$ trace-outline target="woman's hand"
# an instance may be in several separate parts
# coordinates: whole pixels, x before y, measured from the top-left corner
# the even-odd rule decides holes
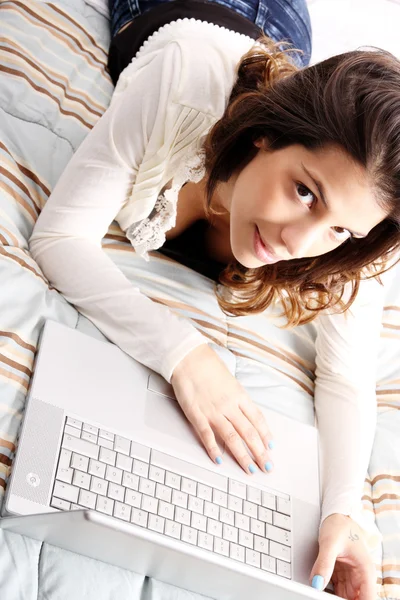
[[[350,517],[340,514],[332,514],[324,520],[320,529],[319,538],[319,553],[311,573],[309,581],[311,585],[314,577],[321,576],[314,582],[321,585],[313,585],[322,591],[332,578],[335,594],[347,600],[376,600],[377,595],[376,586],[376,570],[367,548],[361,528]]]
[[[171,383],[180,406],[202,441],[211,459],[217,463],[221,463],[221,452],[216,441],[215,434],[220,436],[246,473],[255,472],[254,462],[243,443],[246,443],[260,469],[266,472],[273,468],[267,447],[272,448],[274,443],[269,446],[272,436],[262,413],[251,399],[214,350],[205,343],[191,351],[176,367],[171,378]]]

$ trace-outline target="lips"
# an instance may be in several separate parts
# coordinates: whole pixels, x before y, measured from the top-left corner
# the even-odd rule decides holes
[[[261,241],[265,249],[272,258],[276,260],[280,260],[271,247],[266,243],[262,237],[258,228],[257,226],[257,231]]]

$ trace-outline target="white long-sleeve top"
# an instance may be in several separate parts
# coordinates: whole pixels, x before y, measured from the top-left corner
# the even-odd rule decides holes
[[[50,283],[99,328],[110,340],[135,359],[161,374],[169,382],[175,367],[193,348],[208,341],[188,320],[176,316],[167,308],[146,298],[124,275],[102,249],[101,242],[112,220],[117,221],[139,254],[146,258],[148,250],[159,248],[165,240],[165,232],[175,224],[178,191],[186,180],[197,181],[202,178],[200,143],[211,127],[223,115],[235,78],[235,68],[240,59],[255,43],[251,38],[212,24],[191,19],[182,19],[164,26],[149,38],[119,78],[110,106],[81,144],[62,174],[38,219],[30,240],[30,251]],[[324,315],[317,319],[317,362],[315,404],[321,443],[323,501],[321,522],[332,513],[348,514],[363,527],[373,548],[380,541],[380,534],[375,525],[362,519],[360,503],[374,436],[376,419],[375,380],[377,351],[383,302],[383,289],[375,280],[364,284],[351,312],[346,315]]]

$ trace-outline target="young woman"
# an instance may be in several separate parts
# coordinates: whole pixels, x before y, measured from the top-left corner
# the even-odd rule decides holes
[[[147,259],[150,250],[161,249],[221,282],[217,298],[224,311],[235,316],[260,312],[279,299],[290,326],[317,318],[317,360],[315,400],[324,466],[322,513],[319,540],[320,552],[309,579],[320,590],[332,579],[337,594],[347,599],[373,600],[376,573],[366,548],[378,531],[364,523],[358,511],[375,430],[375,365],[384,291],[375,277],[360,283],[367,275],[376,276],[396,253],[400,242],[400,62],[382,50],[350,52],[309,67],[311,29],[304,0],[227,0],[223,2],[188,0],[138,2],[110,1],[112,36],[109,66],[116,88],[109,108],[82,143],[59,180],[37,222],[30,241],[31,253],[50,282],[115,344],[172,383],[180,406],[194,427],[213,461],[222,463],[215,435],[219,434],[249,476],[258,467],[267,474],[272,468],[272,435],[263,416],[202,335],[192,324],[140,294],[101,249],[101,241],[113,219],[117,220],[138,254]],[[244,440],[255,459],[245,450]]]

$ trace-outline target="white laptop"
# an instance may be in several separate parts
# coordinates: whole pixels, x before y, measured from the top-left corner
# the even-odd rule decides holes
[[[47,321],[42,333],[17,452],[7,490],[1,527],[104,561],[219,600],[240,600],[247,596],[254,600],[299,600],[303,598],[324,598],[326,593],[310,588],[308,579],[318,552],[318,530],[320,515],[320,488],[317,429],[286,417],[274,411],[262,409],[276,441],[273,453],[274,471],[247,475],[225,450],[222,465],[213,464],[176,401],[172,387],[160,376],[131,358],[116,346],[52,321]],[[262,399],[262,391],[247,390],[255,401]]]

